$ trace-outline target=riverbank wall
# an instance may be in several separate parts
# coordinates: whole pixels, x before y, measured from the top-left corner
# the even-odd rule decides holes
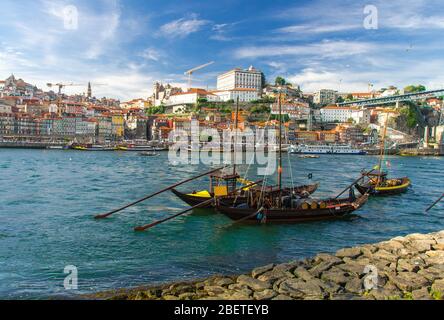
[[[256,268],[245,274],[239,275],[217,275],[196,281],[171,283],[158,286],[148,286],[103,292],[86,296],[89,299],[148,300],[273,300],[343,300],[368,299],[375,300],[398,299],[412,299],[417,300],[444,299],[444,231],[426,234],[414,234],[396,237],[387,241],[342,249],[333,254],[321,253],[311,258],[278,264],[270,264]]]

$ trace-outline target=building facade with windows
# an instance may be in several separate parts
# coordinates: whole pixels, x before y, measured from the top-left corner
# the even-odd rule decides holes
[[[233,69],[217,77],[217,90],[225,91],[226,90],[231,90],[239,88],[248,89],[253,89],[261,92],[264,82],[264,76],[261,71],[256,69],[251,65],[249,68],[245,70],[238,68]]]
[[[338,95],[337,91],[328,89],[321,89],[314,94],[313,99],[313,103],[323,105],[336,103],[336,102]]]

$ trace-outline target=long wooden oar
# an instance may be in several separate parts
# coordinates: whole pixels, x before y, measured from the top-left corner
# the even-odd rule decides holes
[[[361,177],[360,177],[354,181],[346,188],[333,199],[335,199],[339,198],[342,194],[348,190],[354,185],[362,179],[364,178],[364,176],[369,174],[375,170],[376,169],[372,169],[371,171],[364,173],[366,174],[361,174]]]
[[[221,229],[230,228],[228,227],[234,226],[234,225],[251,218],[259,213],[264,210],[265,210],[262,206],[260,209],[253,213],[249,215],[239,219],[235,220],[232,222],[226,225],[221,227]]]
[[[106,213],[97,215],[93,218],[98,219],[99,219],[107,217],[114,213],[121,211],[131,206],[135,205],[152,197],[169,190],[174,188],[178,186],[191,181],[207,175],[222,169],[225,167],[221,167],[201,174],[197,176],[184,180],[175,184],[161,190],[146,196],[136,201],[130,203],[126,205]]]
[[[149,224],[141,226],[138,226],[133,229],[136,231],[143,231],[147,229],[151,228],[159,224],[167,221],[177,217],[186,213],[196,208],[198,208],[206,205],[210,203],[215,199],[212,198],[210,199],[198,204],[191,207],[178,213],[163,219],[161,219]],[[243,188],[250,187],[257,184],[262,182],[262,180],[258,180],[260,181],[255,182],[243,187],[230,192],[230,194],[235,193],[243,189]]]
[[[444,198],[444,193],[439,197],[441,198],[439,198],[431,205],[424,211],[427,212],[431,209]]]

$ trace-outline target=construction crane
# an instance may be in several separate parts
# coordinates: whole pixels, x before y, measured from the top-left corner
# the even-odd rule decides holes
[[[62,88],[64,88],[68,86],[82,86],[82,84],[66,83],[57,83],[55,84],[51,83],[47,83],[47,86],[51,88],[54,87],[58,87],[58,94],[60,97]]]
[[[187,71],[184,74],[188,76],[188,89],[192,88],[191,87],[191,77],[194,72],[204,68],[214,63],[214,61],[212,61],[205,64],[198,66]]]

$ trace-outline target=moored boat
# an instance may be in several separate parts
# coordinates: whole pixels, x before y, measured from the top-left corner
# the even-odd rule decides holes
[[[186,203],[192,206],[202,203],[216,196],[212,190],[211,192],[207,190],[195,191],[188,193],[181,192],[176,189],[171,189],[172,192],[179,198]],[[287,188],[283,190],[283,193],[287,195],[294,194],[299,196],[303,198],[307,197],[312,194],[316,191],[319,185],[317,182],[316,184],[306,185],[297,186],[293,188]],[[236,203],[244,203],[246,200],[245,190],[243,190],[235,195],[225,196],[225,202],[227,203],[231,201],[232,204],[236,198]],[[210,203],[202,207],[209,208],[213,207],[216,203]],[[263,188],[260,184],[258,185],[253,188],[259,189]],[[249,181],[245,181],[244,186],[252,182]]]
[[[119,145],[115,147],[115,150],[118,151],[131,151],[135,152],[150,151],[154,151],[154,149],[152,146],[146,145],[142,145],[128,144],[126,145]]]
[[[355,198],[351,197],[343,199],[309,200],[294,199],[289,202],[290,206],[283,205],[278,207],[274,207],[267,208],[263,206],[250,207],[247,203],[234,206],[224,198],[217,199],[217,203],[216,210],[233,220],[239,221],[242,220],[260,222],[295,222],[293,223],[313,221],[338,219],[350,214],[364,205],[368,199],[368,193]]]
[[[356,187],[361,194],[367,193],[371,195],[379,196],[400,194],[407,191],[411,184],[409,177],[395,178],[388,178],[387,173],[382,168],[384,162],[385,150],[385,146],[387,131],[388,114],[387,113],[385,121],[384,129],[381,142],[380,149],[379,163],[370,171],[366,172],[362,172],[362,181],[357,183]],[[390,162],[386,160],[386,166],[387,168],[391,166]]]
[[[111,147],[106,147],[101,145],[85,144],[75,144],[71,146],[72,149],[82,151],[112,151],[115,149]]]
[[[140,154],[138,155],[143,156],[158,156],[159,154],[153,151],[143,151],[138,153]]]
[[[357,190],[362,194],[367,193],[371,195],[381,196],[386,195],[394,195],[402,193],[407,191],[411,184],[409,177],[395,178],[387,179],[387,173],[363,173],[363,178],[367,177],[366,181],[362,183],[357,183],[356,186]]]
[[[319,199],[310,199],[304,198],[293,192],[286,192],[292,188],[282,187],[282,125],[281,94],[279,94],[278,104],[279,108],[279,140],[277,178],[277,186],[261,187],[255,187],[245,191],[246,202],[240,204],[232,203],[230,197],[216,197],[216,210],[237,222],[244,221],[254,221],[262,223],[275,222],[298,222],[324,220],[337,219],[353,212],[358,209],[367,202],[368,194],[361,195],[357,199],[354,192],[354,183],[343,191],[349,190],[349,197],[344,199],[337,199],[342,193],[335,198]]]
[[[366,153],[365,151],[357,148],[355,148],[349,145],[339,145],[335,144],[329,145],[320,145],[316,144],[312,145],[304,144],[299,144],[295,145],[291,145],[288,149],[288,153],[301,154],[324,154],[347,155],[365,155]]]

